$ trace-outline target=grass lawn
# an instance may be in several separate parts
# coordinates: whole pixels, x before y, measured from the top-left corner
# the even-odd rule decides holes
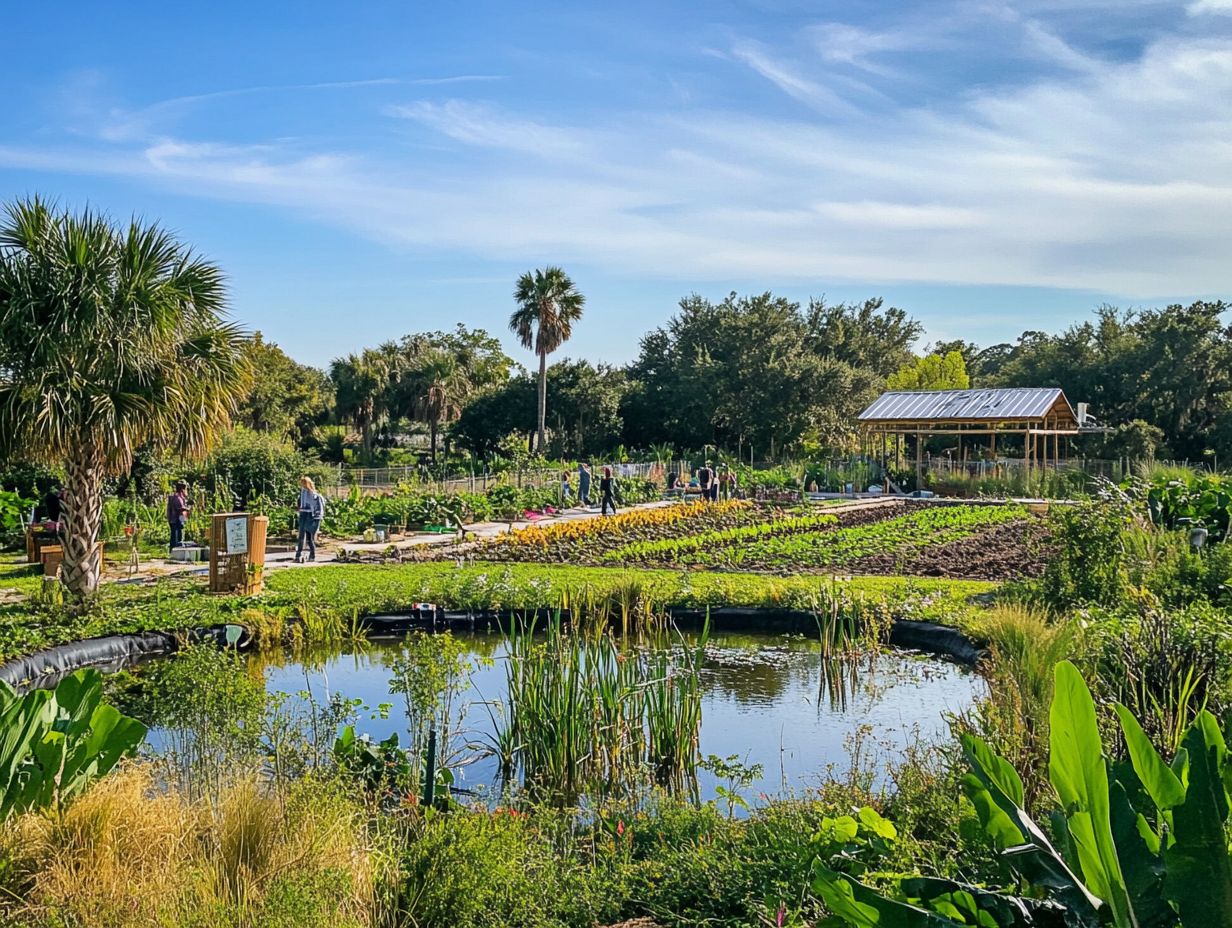
[[[431,602],[448,609],[519,609],[553,607],[580,596],[642,597],[656,608],[711,606],[779,606],[807,608],[820,596],[845,602],[883,603],[892,615],[961,625],[978,605],[973,599],[994,590],[994,583],[916,578],[861,577],[836,579],[815,576],[779,577],[754,574],[572,567],[567,565],[422,563],[395,565],[328,565],[271,572],[265,593],[252,598],[208,595],[202,578],[165,579],[149,585],[106,584],[95,602],[84,608],[58,607],[27,601],[0,605],[0,660],[59,643],[106,634],[153,629],[169,630],[226,622],[266,627],[302,617],[311,637],[313,628],[336,628],[361,615],[404,610],[413,602]],[[0,584],[30,593],[42,582],[26,568],[7,563],[0,565]]]

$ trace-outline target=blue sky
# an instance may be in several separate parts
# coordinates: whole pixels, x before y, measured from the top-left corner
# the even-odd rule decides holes
[[[234,315],[310,364],[408,332],[464,324],[486,327],[515,347],[505,328],[515,276],[530,267],[561,263],[588,295],[588,313],[564,353],[617,363],[633,358],[641,334],[666,320],[683,294],[765,290],[838,302],[880,295],[924,321],[930,338],[1009,341],[1025,328],[1060,328],[1105,302],[1134,307],[1229,295],[1228,229],[1232,229],[1232,0],[1033,0],[1029,2],[655,3],[149,3],[19,4],[7,9],[0,44],[0,199],[31,193],[160,220],[227,269]]]

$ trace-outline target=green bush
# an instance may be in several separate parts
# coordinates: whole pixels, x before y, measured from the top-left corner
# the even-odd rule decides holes
[[[1126,532],[1133,519],[1126,505],[1112,500],[1084,501],[1073,506],[1054,506],[1050,509],[1048,526],[1054,547],[1039,586],[1045,603],[1049,608],[1060,611],[1085,604],[1114,605],[1120,601],[1126,589],[1128,580],[1124,561]]]
[[[232,494],[240,507],[246,507],[256,496],[285,504],[297,502],[300,478],[306,475],[323,485],[336,477],[333,469],[298,452],[290,443],[271,435],[239,427],[228,434],[218,449],[214,451],[198,469],[186,475],[191,483],[204,486],[210,494],[225,492]]]
[[[568,833],[545,812],[532,818],[515,810],[498,809],[492,812],[467,811],[448,815],[428,814],[413,824],[408,832],[402,859],[403,874],[399,905],[412,925],[465,925],[471,928],[586,928],[615,921],[618,910],[602,870],[588,866],[584,851],[569,841]],[[565,844],[558,852],[554,838],[558,835]]]

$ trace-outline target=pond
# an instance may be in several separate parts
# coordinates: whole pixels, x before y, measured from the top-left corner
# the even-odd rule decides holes
[[[745,789],[747,795],[780,795],[817,784],[831,771],[841,776],[850,770],[852,738],[860,738],[865,759],[879,768],[902,757],[907,746],[947,738],[946,716],[967,709],[987,691],[983,679],[972,670],[937,658],[891,649],[839,661],[823,660],[819,643],[801,635],[711,633],[700,666],[700,709],[699,756],[736,757],[739,763],[763,768]],[[337,695],[372,708],[391,703],[387,718],[372,711],[361,713],[355,729],[379,740],[406,727],[401,698],[389,693],[394,664],[405,652],[404,638],[375,638],[344,649],[298,657],[265,654],[249,657],[251,669],[264,675],[266,689],[306,701],[305,692],[319,705]],[[478,747],[492,742],[506,698],[509,643],[498,631],[456,633],[473,668],[469,682],[455,701],[455,712],[462,720],[452,746],[456,755],[469,761],[455,770],[456,786],[490,796],[499,782],[499,761]],[[704,766],[697,774],[700,797],[712,799],[723,782]],[[157,752],[164,739],[158,729],[151,732],[151,748]],[[684,634],[685,647],[696,644],[697,637]]]

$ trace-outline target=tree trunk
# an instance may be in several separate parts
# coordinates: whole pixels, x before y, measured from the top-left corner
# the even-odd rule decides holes
[[[65,464],[66,476],[62,518],[63,554],[61,577],[69,591],[79,598],[89,597],[97,591],[101,568],[100,555],[97,544],[100,531],[103,501],[102,489],[104,476],[100,452],[84,443],[76,454],[69,456]]]
[[[437,459],[437,439],[438,427],[436,419],[432,419],[429,423],[430,431],[430,450],[432,463],[436,465]]]
[[[540,352],[539,361],[538,408],[538,444],[539,452],[542,453],[545,446],[546,391],[546,352]]]

